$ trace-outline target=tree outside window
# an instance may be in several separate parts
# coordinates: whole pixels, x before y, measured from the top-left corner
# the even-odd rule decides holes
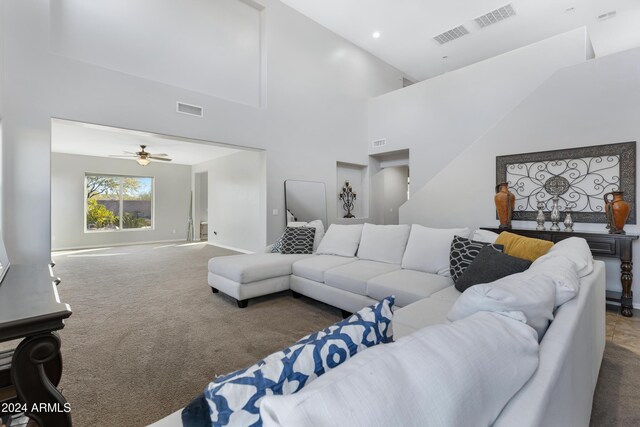
[[[87,174],[85,179],[86,185],[86,231],[117,231],[129,229],[153,229],[153,177],[137,177]]]

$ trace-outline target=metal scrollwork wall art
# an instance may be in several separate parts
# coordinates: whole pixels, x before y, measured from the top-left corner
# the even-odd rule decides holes
[[[570,211],[572,222],[606,223],[604,195],[616,191],[623,191],[631,209],[627,223],[636,224],[636,208],[635,204],[636,186],[636,142],[621,143],[496,157],[496,183],[508,182],[509,188],[515,195],[515,206],[512,220],[520,220],[539,221],[539,210],[550,211],[552,221],[556,227],[560,212]]]

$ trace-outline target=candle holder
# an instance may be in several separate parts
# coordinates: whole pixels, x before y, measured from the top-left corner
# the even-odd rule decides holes
[[[546,230],[545,225],[546,218],[543,210],[546,204],[542,201],[538,201],[537,205],[538,211],[538,213],[536,219],[537,225],[536,230],[542,231]]]
[[[349,181],[345,181],[345,185],[342,188],[342,192],[338,194],[339,200],[343,201],[343,208],[347,213],[343,218],[355,218],[355,216],[351,213],[354,208],[354,202],[356,199],[356,194],[353,190],[349,183]]]

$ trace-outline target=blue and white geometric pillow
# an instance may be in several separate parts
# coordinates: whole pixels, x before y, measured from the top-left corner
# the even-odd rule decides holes
[[[393,313],[394,297],[390,296],[372,306],[364,308],[350,317],[323,330],[306,336],[290,347],[272,354],[250,367],[216,379],[205,388],[204,395],[209,406],[212,426],[262,426],[262,421],[259,413],[260,401],[266,395],[283,395],[295,393],[311,381],[363,350],[374,345],[391,342],[393,337],[391,322]]]

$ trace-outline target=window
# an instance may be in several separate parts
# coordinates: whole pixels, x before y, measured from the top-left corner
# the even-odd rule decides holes
[[[139,177],[106,175],[86,174],[85,180],[86,196],[86,231],[118,231],[136,229],[153,229],[153,195],[154,181],[152,177]]]

